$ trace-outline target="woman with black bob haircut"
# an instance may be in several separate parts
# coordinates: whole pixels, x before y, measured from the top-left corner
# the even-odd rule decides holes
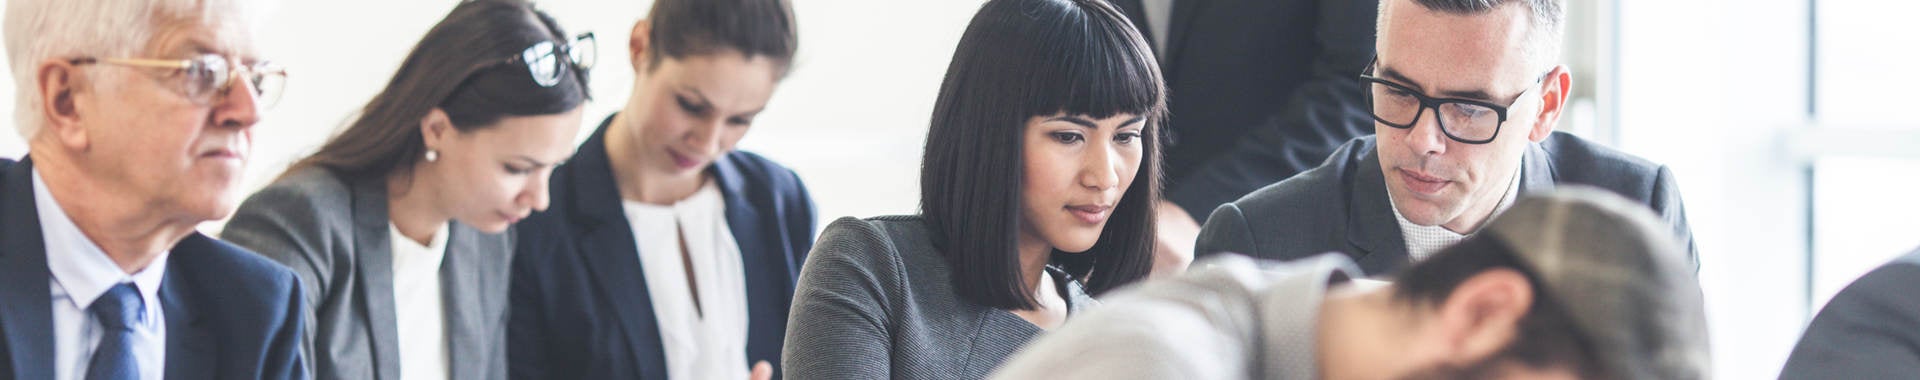
[[[504,232],[516,221],[547,206],[547,179],[553,167],[569,156],[588,96],[585,78],[594,47],[590,35],[569,36],[550,17],[519,0],[484,0],[459,3],[413,47],[387,86],[339,133],[264,189],[246,199],[224,230],[223,238],[291,267],[301,280],[305,320],[303,347],[310,379],[503,379],[507,377],[507,294],[513,238]]]
[[[1032,338],[1094,302],[1089,296],[1142,279],[1150,271],[1154,232],[1152,203],[1159,195],[1159,123],[1165,111],[1162,79],[1148,46],[1119,10],[1103,0],[992,0],[984,5],[963,35],[940,90],[925,147],[921,184],[921,215],[836,220],[824,231],[802,272],[787,336],[784,367],[796,378],[981,378]]]

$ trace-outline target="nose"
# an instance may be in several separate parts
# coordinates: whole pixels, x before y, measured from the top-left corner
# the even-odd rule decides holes
[[[251,81],[245,79],[244,73],[236,71],[229,74],[230,82],[215,109],[213,121],[216,126],[243,130],[251,127],[260,121],[260,100],[256,96],[256,90]]]
[[[534,211],[545,211],[549,206],[550,198],[549,196],[548,185],[552,170],[551,168],[541,170],[542,174],[533,176],[529,176],[529,182],[518,198],[518,202]]]
[[[1079,179],[1080,185],[1095,191],[1103,191],[1117,187],[1119,183],[1119,172],[1121,168],[1117,166],[1123,161],[1114,147],[1109,144],[1087,144],[1096,149],[1088,149],[1084,157],[1083,168]]]
[[[1412,127],[1407,130],[1403,140],[1412,151],[1427,155],[1436,155],[1444,153],[1447,147],[1448,139],[1443,131],[1439,121],[1441,117],[1437,108],[1426,108]]]
[[[703,157],[713,157],[718,155],[720,149],[719,145],[721,130],[726,127],[724,118],[716,118],[697,125],[689,130],[685,138],[687,143],[693,147],[698,148]]]

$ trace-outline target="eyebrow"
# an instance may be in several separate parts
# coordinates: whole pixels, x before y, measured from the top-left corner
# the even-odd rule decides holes
[[[1065,115],[1067,116],[1058,116],[1050,118],[1044,121],[1050,122],[1055,121],[1062,121],[1072,123],[1088,129],[1099,129],[1098,125],[1090,120],[1077,116]],[[1119,124],[1119,128],[1143,122],[1146,118],[1143,116],[1137,116]]]
[[[1444,98],[1459,98],[1480,101],[1493,101],[1493,96],[1485,90],[1443,90],[1439,92],[1439,97]],[[1424,88],[1403,74],[1387,66],[1381,65],[1379,70],[1384,77],[1419,91],[1426,91]]]
[[[546,163],[531,157],[523,155],[520,155],[513,158],[520,160],[525,161],[525,163],[532,165],[536,168],[540,168],[557,165],[557,163]]]

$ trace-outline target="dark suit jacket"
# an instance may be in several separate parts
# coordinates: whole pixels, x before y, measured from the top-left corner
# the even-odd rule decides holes
[[[1894,379],[1920,377],[1920,290],[1920,249],[1867,273],[1835,295],[1811,322],[1788,359],[1780,375],[1780,379]]]
[[[632,229],[625,215],[604,142],[610,116],[565,165],[553,174],[551,208],[516,225],[519,242],[511,287],[512,316],[509,333],[512,378],[520,379],[666,379],[665,356]],[[707,171],[722,189],[726,218],[743,257],[749,315],[747,358],[741,369],[763,359],[778,366],[795,281],[814,240],[815,216],[810,197],[796,173],[756,154],[736,150],[715,161]]]
[[[1320,166],[1219,207],[1201,230],[1195,253],[1201,255],[1231,251],[1267,259],[1292,260],[1327,252],[1343,252],[1352,257],[1369,277],[1387,274],[1409,263],[1407,246],[1392,210],[1373,136],[1356,139],[1340,147]],[[1522,159],[1520,196],[1541,192],[1563,183],[1598,187],[1647,205],[1667,222],[1687,249],[1689,261],[1698,269],[1697,254],[1673,176],[1666,167],[1556,131],[1543,142],[1531,144]]]
[[[1174,0],[1168,31],[1149,30],[1141,0],[1115,0],[1144,35],[1167,34],[1166,51],[1161,52],[1163,73],[1169,89],[1170,140],[1165,157],[1168,198],[1202,223],[1214,207],[1318,165],[1339,143],[1374,132],[1357,77],[1374,54],[1376,0]]]
[[[165,378],[171,379],[304,379],[299,349],[302,325],[299,284],[290,270],[243,249],[196,233],[184,238],[170,249],[167,269],[158,292],[167,322]],[[54,374],[54,338],[49,271],[31,181],[32,160],[13,161],[0,159],[0,306],[0,371],[0,379],[50,379]]]
[[[222,233],[222,237],[294,269],[305,290],[306,342],[302,347],[314,379],[399,379],[401,368],[393,286],[391,232],[385,179],[347,179],[323,168],[313,167],[287,174],[245,200]],[[451,379],[506,379],[506,339],[508,275],[513,244],[508,234],[488,234],[457,222],[450,222],[446,252],[438,274],[443,298],[448,364],[429,359],[416,365],[448,365]]]

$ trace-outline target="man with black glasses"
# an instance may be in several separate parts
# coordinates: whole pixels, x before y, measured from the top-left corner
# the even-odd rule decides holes
[[[1555,63],[1561,44],[1564,0],[1390,0],[1383,3],[1378,20],[1377,57],[1360,78],[1375,124],[1376,136],[1359,138],[1341,147],[1320,166],[1217,208],[1202,229],[1195,252],[1200,255],[1231,251],[1270,259],[1292,260],[1324,252],[1345,252],[1370,276],[1390,272],[1470,236],[1519,197],[1568,183],[1600,187],[1650,207],[1670,226],[1686,248],[1688,262],[1697,270],[1697,255],[1672,173],[1664,166],[1554,130],[1574,80],[1566,67]]]

